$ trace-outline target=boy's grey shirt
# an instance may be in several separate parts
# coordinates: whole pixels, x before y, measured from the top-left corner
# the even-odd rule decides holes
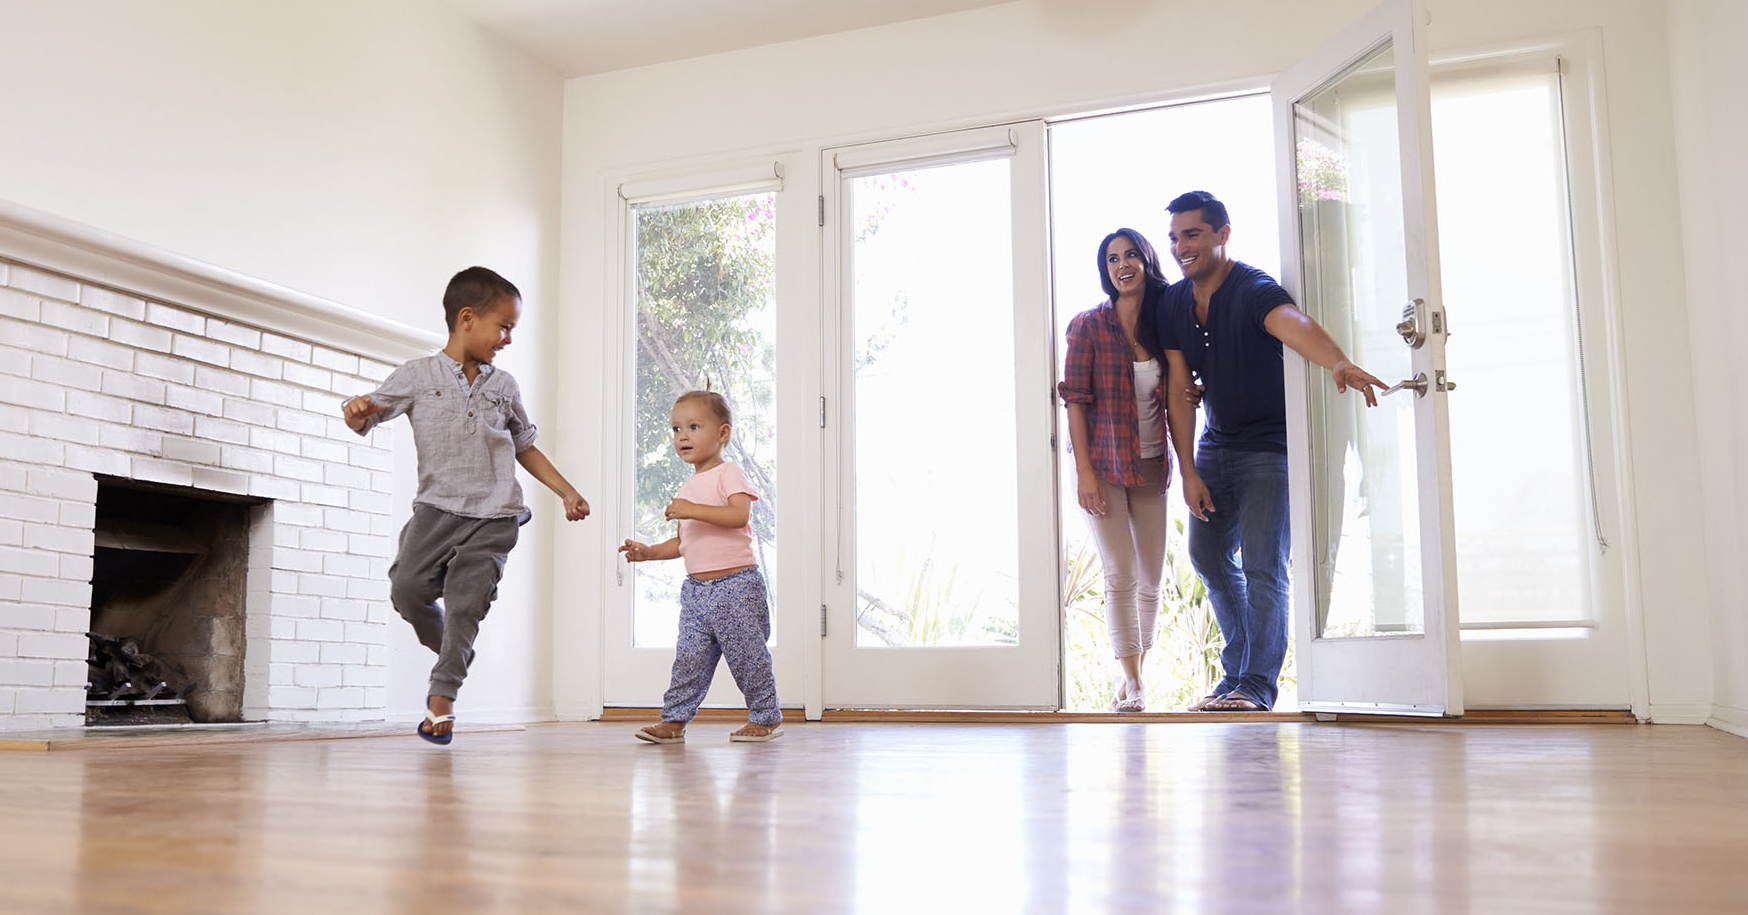
[[[517,517],[527,512],[516,473],[516,455],[534,444],[539,430],[527,418],[516,381],[507,371],[484,364],[471,387],[467,385],[459,363],[441,352],[401,364],[369,397],[384,410],[367,418],[358,434],[365,435],[378,424],[406,413],[413,430],[418,463],[418,488],[414,500],[457,515],[476,518]]]

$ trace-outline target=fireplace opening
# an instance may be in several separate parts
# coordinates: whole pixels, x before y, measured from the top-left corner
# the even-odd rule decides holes
[[[238,722],[242,719],[247,581],[251,516],[264,500],[186,488],[99,477],[96,509],[86,724],[95,725]]]

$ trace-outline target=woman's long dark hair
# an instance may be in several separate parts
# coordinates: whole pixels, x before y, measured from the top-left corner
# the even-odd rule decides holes
[[[1120,227],[1103,238],[1098,248],[1097,261],[1102,288],[1114,303],[1117,293],[1106,266],[1107,249],[1112,241],[1120,237],[1127,237],[1133,244],[1142,259],[1145,288],[1137,326],[1137,340],[1152,358],[1162,358],[1162,351],[1158,344],[1158,325],[1166,291],[1172,284],[1164,276],[1159,258],[1155,250],[1142,234],[1132,228]]]

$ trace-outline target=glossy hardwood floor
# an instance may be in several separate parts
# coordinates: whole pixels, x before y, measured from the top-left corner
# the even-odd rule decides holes
[[[1701,727],[1274,724],[794,724],[773,744],[728,744],[730,722],[696,722],[684,746],[637,743],[628,722],[536,726],[523,731],[461,733],[447,751],[404,737],[0,754],[0,913],[668,912],[895,913],[1748,912],[1748,740]]]

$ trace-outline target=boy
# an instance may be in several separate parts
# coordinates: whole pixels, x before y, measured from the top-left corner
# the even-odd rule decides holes
[[[418,485],[411,518],[401,533],[398,554],[389,572],[392,605],[414,628],[422,644],[439,654],[430,678],[425,718],[416,729],[421,738],[446,745],[453,737],[453,703],[473,657],[472,643],[492,601],[508,554],[517,541],[519,526],[531,518],[509,460],[511,456],[564,501],[567,520],[581,520],[589,514],[588,504],[534,444],[538,429],[527,419],[515,379],[492,364],[498,351],[509,345],[522,305],[518,288],[488,268],[470,267],[453,276],[443,298],[449,341],[440,353],[403,363],[374,392],[347,400],[342,413],[347,426],[362,436],[379,423],[406,413],[413,431],[418,460]]]

